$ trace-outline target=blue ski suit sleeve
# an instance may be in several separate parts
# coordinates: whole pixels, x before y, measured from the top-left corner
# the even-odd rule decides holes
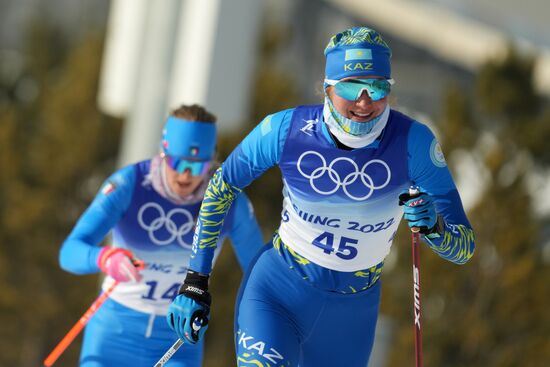
[[[101,271],[96,262],[102,247],[99,244],[125,213],[130,204],[134,188],[135,178],[135,166],[128,166],[116,172],[107,179],[90,205],[81,216],[73,229],[61,247],[59,255],[60,267],[67,271],[76,274],[87,274]]]
[[[293,109],[289,109],[268,116],[255,128],[249,134],[237,147],[213,176],[209,184],[201,207],[193,244],[193,249],[189,269],[208,275],[212,269],[212,262],[215,249],[225,217],[237,195],[255,179],[271,167],[278,163],[288,130]]]
[[[244,272],[260,247],[263,243],[262,234],[254,213],[253,206],[243,191],[235,200],[231,209],[234,213],[234,219],[229,233],[229,237],[239,263]]]
[[[429,128],[422,124],[415,122],[411,127],[408,139],[408,149],[409,175],[413,184],[419,187],[421,191],[428,193],[434,200],[437,213],[444,221],[444,233],[439,237],[423,236],[424,241],[428,244],[430,248],[443,258],[457,264],[462,264],[468,261],[473,255],[475,247],[473,230],[465,214],[462,203],[438,142]]]

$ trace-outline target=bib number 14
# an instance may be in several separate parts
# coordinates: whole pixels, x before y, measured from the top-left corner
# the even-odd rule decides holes
[[[347,260],[352,259],[357,256],[358,252],[357,248],[352,246],[357,244],[358,240],[342,236],[336,248],[335,247],[335,237],[333,233],[328,232],[324,232],[312,241],[313,245],[323,250],[324,253],[329,254],[335,252],[335,255],[342,259]]]

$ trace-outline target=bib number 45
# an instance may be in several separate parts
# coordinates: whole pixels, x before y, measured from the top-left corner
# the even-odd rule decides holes
[[[335,237],[333,233],[328,232],[324,232],[311,242],[315,246],[323,250],[324,253],[329,254],[333,253],[340,258],[346,260],[352,259],[357,256],[358,252],[357,248],[352,246],[357,244],[358,240],[342,236],[339,241],[337,246],[335,249]]]

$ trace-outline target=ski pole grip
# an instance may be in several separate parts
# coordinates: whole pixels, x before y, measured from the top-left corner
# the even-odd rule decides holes
[[[410,187],[409,188],[409,194],[410,198],[414,198],[418,196],[419,196],[420,192],[417,186],[412,186]],[[420,232],[420,228],[416,227],[411,227],[411,232],[415,233],[419,233]]]
[[[132,264],[139,270],[143,270],[145,268],[145,264],[144,261],[141,260],[134,257],[134,258],[131,259]]]
[[[409,194],[411,198],[417,197],[420,193],[419,188],[415,186],[411,186],[410,188],[409,186]]]

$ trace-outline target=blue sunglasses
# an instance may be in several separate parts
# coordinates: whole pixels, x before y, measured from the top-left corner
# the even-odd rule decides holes
[[[382,99],[390,93],[391,87],[394,83],[393,79],[350,79],[342,81],[338,80],[325,79],[324,81],[326,85],[334,86],[336,94],[340,97],[350,101],[357,101],[365,90],[372,101],[377,101]]]
[[[211,161],[201,161],[191,160],[179,157],[176,157],[168,155],[164,155],[164,159],[168,166],[180,174],[189,171],[192,176],[199,176],[203,175],[207,173],[211,166]]]

